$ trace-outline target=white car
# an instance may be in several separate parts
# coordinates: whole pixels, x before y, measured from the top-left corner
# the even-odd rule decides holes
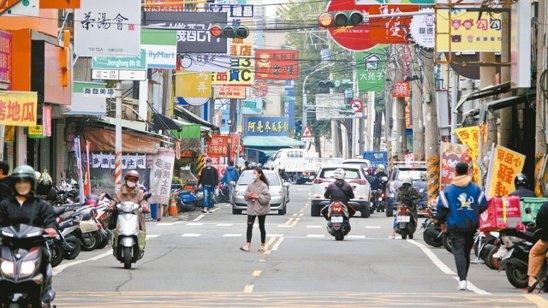
[[[321,167],[313,181],[311,192],[311,216],[320,216],[320,211],[323,206],[319,204],[328,200],[324,196],[325,191],[330,183],[336,181],[333,177],[334,171],[338,168],[342,168],[345,172],[345,181],[350,184],[354,192],[355,198],[350,200],[353,202],[358,204],[360,207],[355,209],[360,212],[362,217],[366,218],[370,216],[370,185],[361,166],[356,164],[334,164]]]
[[[287,205],[289,201],[289,189],[290,183],[282,180],[278,172],[270,170],[262,170],[269,183],[269,188],[271,196],[270,206],[271,210],[277,210],[279,215],[286,215]],[[247,210],[247,202],[244,197],[248,185],[255,180],[255,177],[252,170],[244,170],[236,183],[232,182],[230,183],[235,185],[233,198],[232,213],[235,214],[241,214],[243,210]]]

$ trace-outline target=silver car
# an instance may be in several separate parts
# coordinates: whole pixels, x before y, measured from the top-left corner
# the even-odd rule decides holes
[[[262,169],[269,183],[269,187],[271,196],[270,206],[271,210],[277,210],[279,215],[286,215],[287,205],[289,201],[289,190],[290,182],[284,182],[280,176],[276,171]],[[240,176],[237,182],[231,182],[231,185],[235,185],[233,198],[232,213],[235,214],[241,214],[243,210],[247,210],[247,203],[244,197],[248,185],[254,181],[255,177],[252,170],[244,170]]]

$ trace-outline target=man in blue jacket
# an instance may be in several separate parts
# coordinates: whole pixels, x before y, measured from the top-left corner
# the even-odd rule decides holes
[[[471,182],[471,178],[468,174],[468,164],[460,161],[456,166],[456,175],[451,184],[447,185],[440,194],[437,207],[438,219],[439,223],[445,223],[452,242],[452,250],[455,260],[459,279],[458,290],[466,290],[467,286],[467,276],[470,264],[470,255],[474,239],[474,235],[478,226],[479,214],[487,208],[487,202],[483,193],[479,187]]]
[[[228,166],[225,171],[221,180],[221,182],[229,187],[229,201],[232,205],[233,200],[233,196],[234,186],[231,186],[230,183],[232,181],[236,182],[239,178],[239,174],[238,170],[234,167],[234,162],[230,161],[229,160],[228,165]]]

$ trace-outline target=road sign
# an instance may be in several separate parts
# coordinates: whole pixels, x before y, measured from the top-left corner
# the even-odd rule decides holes
[[[336,1],[330,1],[327,6],[327,12],[357,10],[372,15],[387,15],[387,18],[382,18],[374,17],[356,26],[338,27],[333,27],[328,29],[330,35],[337,44],[346,49],[354,51],[361,51],[369,49],[379,44],[385,43],[390,44],[402,44],[407,42],[406,29],[409,34],[409,26],[413,16],[391,16],[394,12],[402,13],[419,11],[419,5],[399,4],[356,4],[356,0],[338,0]]]
[[[357,113],[362,112],[363,108],[363,102],[361,100],[355,99],[350,102],[350,107]]]
[[[307,126],[305,126],[303,130],[302,136],[301,140],[303,138],[312,138],[314,137],[309,127]]]

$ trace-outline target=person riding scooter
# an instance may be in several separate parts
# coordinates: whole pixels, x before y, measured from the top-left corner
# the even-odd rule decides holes
[[[109,210],[114,212],[110,219],[109,228],[112,229],[116,226],[117,217],[115,204],[127,201],[140,204],[140,210],[136,210],[135,213],[139,219],[139,227],[140,231],[139,246],[144,252],[144,248],[146,233],[146,226],[143,213],[151,213],[147,202],[144,198],[144,192],[139,189],[138,183],[140,176],[136,170],[128,170],[124,178],[125,182],[120,189],[115,191]]]
[[[342,202],[348,209],[349,214],[349,218],[355,214],[355,210],[350,204],[349,206],[349,201],[355,197],[352,187],[344,180],[345,176],[345,171],[341,168],[337,168],[334,172],[333,176],[336,181],[328,185],[324,194],[324,197],[330,200],[330,202],[337,201]],[[328,213],[329,205],[328,205],[321,209],[321,213],[325,219],[328,219]]]
[[[527,197],[536,197],[535,193],[527,187],[529,187],[528,179],[526,175],[522,173],[519,174],[514,177],[515,192],[510,193],[510,196]]]
[[[412,177],[405,177],[402,181],[402,185],[398,189],[396,201],[400,202],[400,206],[406,206],[411,212],[411,214],[414,219],[412,223],[417,224],[417,219],[418,215],[417,211],[417,207],[414,200],[420,200],[422,197],[415,188],[412,187]],[[392,239],[395,238],[397,222],[396,224],[396,216],[393,222],[393,229],[391,237]]]

